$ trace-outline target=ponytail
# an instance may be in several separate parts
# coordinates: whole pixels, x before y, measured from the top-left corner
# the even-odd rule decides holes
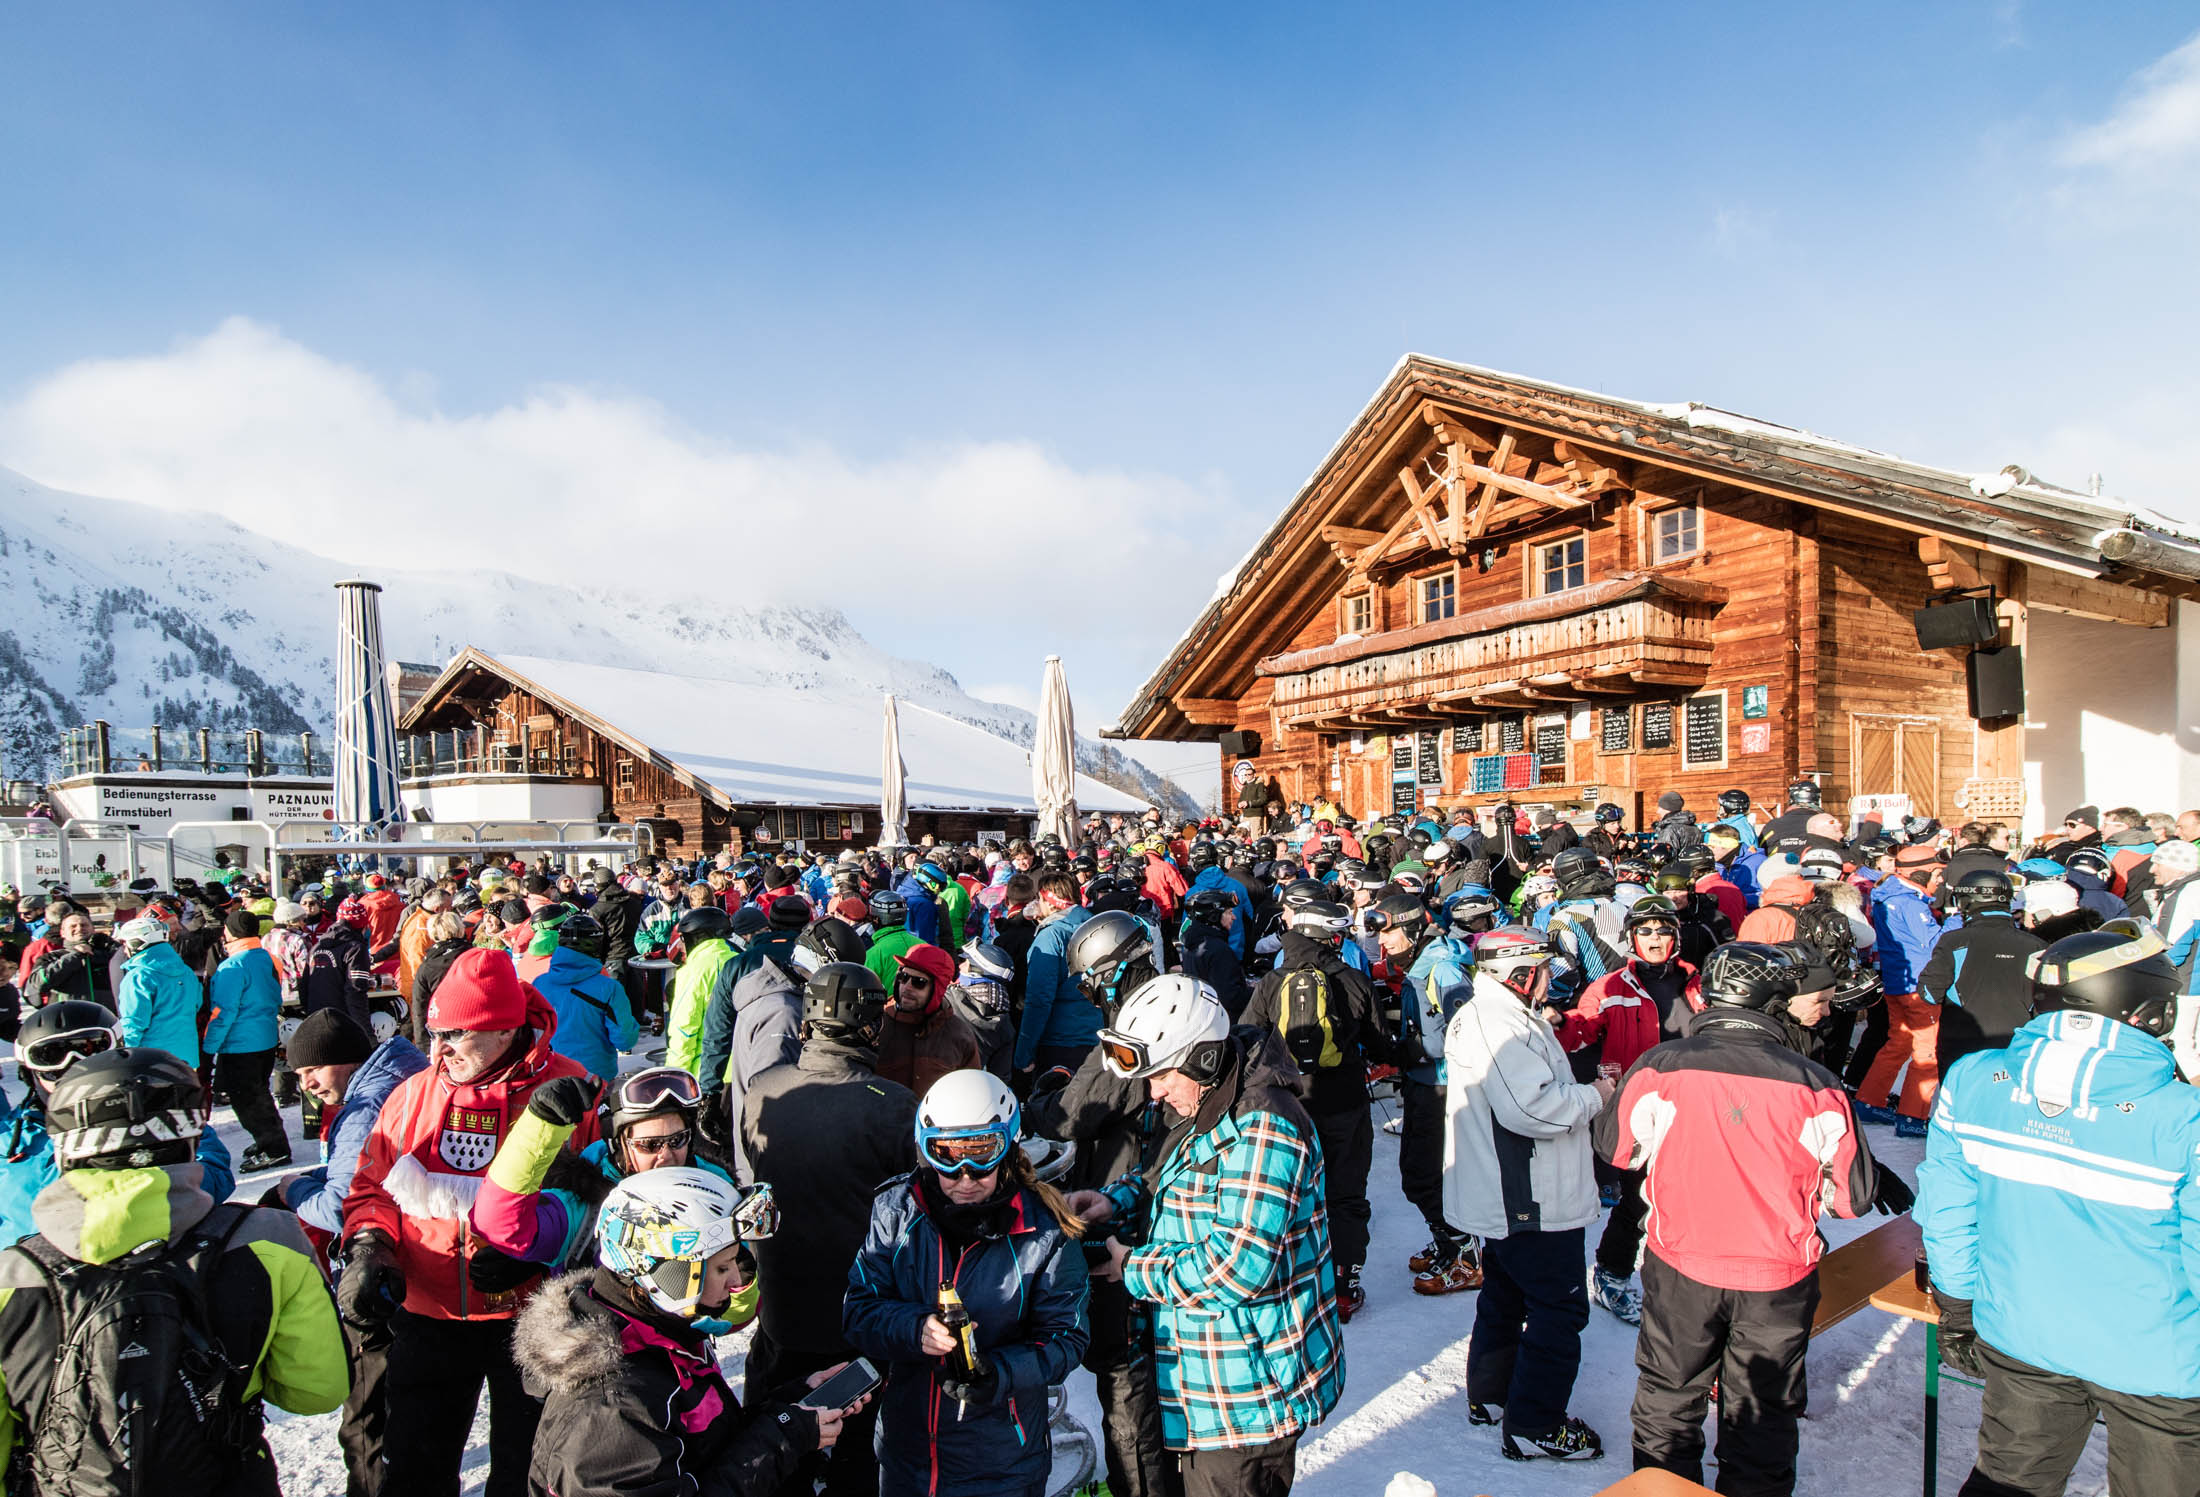
[[[1032,1192],[1055,1218],[1067,1237],[1081,1239],[1086,1232],[1086,1223],[1069,1205],[1065,1197],[1052,1183],[1039,1179],[1028,1158],[1020,1146],[1012,1146],[1005,1171],[1014,1185]]]

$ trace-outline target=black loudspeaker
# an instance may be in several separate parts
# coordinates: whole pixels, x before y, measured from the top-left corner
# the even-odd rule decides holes
[[[1975,649],[1967,658],[1967,674],[1969,716],[1980,721],[2022,716],[2024,709],[2024,687],[2021,648],[2016,646]]]
[[[1993,645],[1999,637],[1992,598],[1982,596],[1965,598],[1921,608],[1913,613],[1913,623],[1920,647],[1927,650]]]
[[[1221,753],[1233,758],[1254,758],[1260,753],[1260,735],[1254,730],[1224,732],[1219,738]]]

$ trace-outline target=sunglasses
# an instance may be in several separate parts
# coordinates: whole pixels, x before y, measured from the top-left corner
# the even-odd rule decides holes
[[[425,1031],[430,1042],[452,1045],[469,1036],[486,1032],[461,1029],[436,1029],[430,1028]]]
[[[629,1148],[641,1154],[653,1155],[684,1150],[692,1143],[693,1129],[683,1129],[671,1134],[655,1137],[635,1137],[630,1135],[625,1141]]]

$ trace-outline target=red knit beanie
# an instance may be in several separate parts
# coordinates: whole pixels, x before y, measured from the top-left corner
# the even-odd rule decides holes
[[[436,987],[429,1003],[428,1022],[429,1028],[480,1031],[517,1029],[529,1023],[528,987],[519,978],[512,957],[502,950],[475,948],[458,956]]]
[[[954,984],[957,975],[954,959],[942,948],[926,943],[918,943],[897,959],[897,966],[918,970],[933,979],[937,993]]]

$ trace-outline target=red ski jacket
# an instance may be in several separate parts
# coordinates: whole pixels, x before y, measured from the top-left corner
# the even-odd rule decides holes
[[[1861,1138],[1840,1079],[1785,1046],[1779,1020],[1746,1009],[1712,1008],[1696,1018],[1687,1037],[1654,1047],[1635,1064],[1593,1124],[1597,1154],[1618,1167],[1646,1169],[1647,1247],[1682,1275],[1715,1287],[1747,1291],[1786,1288],[1813,1271],[1824,1248],[1815,1225],[1822,1214],[1853,1218],[1869,1208],[1876,1194],[1875,1165]]]

